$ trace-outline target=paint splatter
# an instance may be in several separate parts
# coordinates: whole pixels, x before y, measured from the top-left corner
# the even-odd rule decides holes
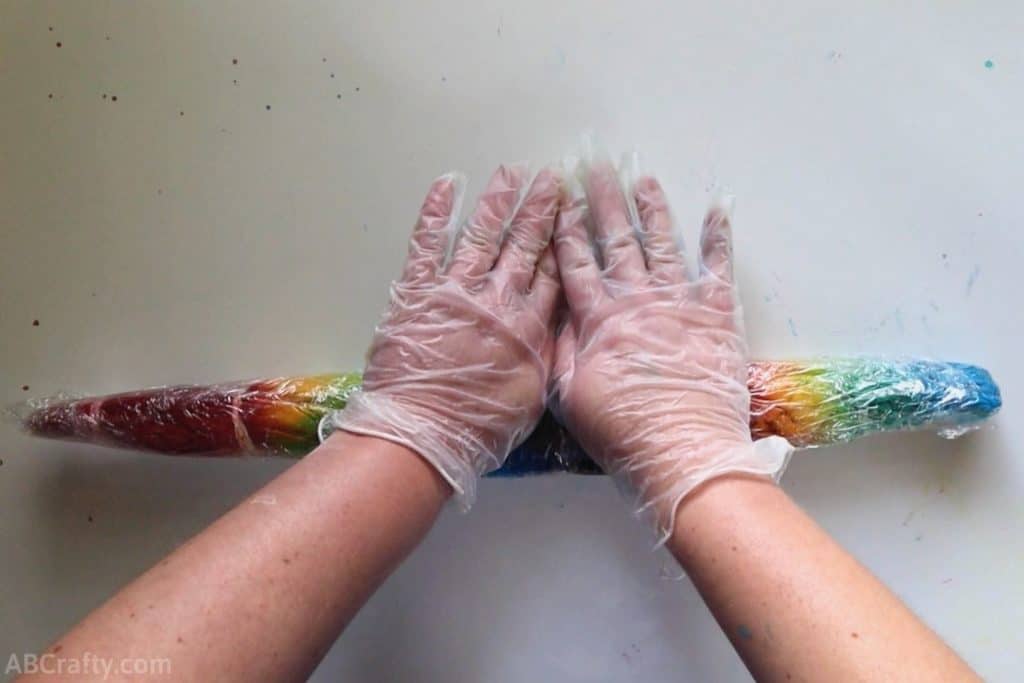
[[[738,636],[742,639],[748,641],[753,638],[753,634],[751,630],[745,625],[742,624],[738,626],[737,631]]]
[[[981,267],[979,265],[975,265],[968,276],[965,289],[965,295],[970,296],[981,271]]]
[[[993,60],[989,59],[984,62],[984,66],[985,68],[990,70],[994,68],[995,64],[994,64]]]

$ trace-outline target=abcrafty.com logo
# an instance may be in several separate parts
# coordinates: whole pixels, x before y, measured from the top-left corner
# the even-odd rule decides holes
[[[53,652],[48,652],[41,655],[30,653],[13,653],[9,656],[4,673],[8,676],[14,674],[79,675],[106,680],[112,677],[142,676],[151,677],[171,674],[171,660],[167,658],[122,658],[106,657],[87,652],[77,656],[62,656]]]

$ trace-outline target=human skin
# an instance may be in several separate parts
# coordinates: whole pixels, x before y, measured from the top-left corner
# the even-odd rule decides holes
[[[657,528],[755,678],[764,681],[978,681],[973,671],[887,588],[825,533],[769,477],[752,475],[760,465],[766,474],[775,472],[774,448],[760,452],[746,431],[750,399],[742,382],[746,347],[733,280],[730,219],[726,211],[714,210],[706,218],[701,242],[700,273],[689,277],[682,252],[672,238],[672,225],[664,192],[653,177],[638,178],[630,190],[640,225],[634,226],[613,167],[601,161],[587,169],[584,184],[597,240],[590,240],[581,225],[581,198],[564,205],[555,232],[556,251],[570,319],[558,341],[554,377],[556,405],[570,429],[597,462],[619,480],[636,505]]]

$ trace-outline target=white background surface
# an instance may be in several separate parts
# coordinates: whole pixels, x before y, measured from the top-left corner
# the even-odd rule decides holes
[[[1015,680],[1024,658],[1024,458],[1021,454],[1021,170],[1024,110],[1023,14],[1017,3],[815,3],[493,2],[233,3],[5,2],[0,18],[0,400],[13,401],[63,390],[101,393],[153,385],[357,368],[430,178],[451,168],[467,171],[475,191],[498,162],[526,158],[540,164],[572,151],[583,128],[596,128],[614,151],[638,148],[667,185],[691,243],[709,191],[724,184],[737,194],[737,264],[754,356],[787,357],[858,352],[915,354],[982,363],[1001,381],[1006,408],[989,429],[953,443],[927,435],[891,436],[797,456],[784,483],[791,494],[991,680]],[[746,680],[747,674],[690,585],[658,579],[661,559],[603,478],[559,477],[483,484],[477,508],[467,518],[448,510],[425,544],[370,603],[319,668],[314,680],[443,681]],[[24,438],[4,425],[0,452],[0,656],[39,649],[128,580],[281,470],[285,462],[174,460]]]

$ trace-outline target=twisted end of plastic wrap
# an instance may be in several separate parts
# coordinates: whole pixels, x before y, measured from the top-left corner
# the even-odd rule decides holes
[[[55,439],[71,439],[79,436],[76,426],[74,403],[76,397],[64,394],[59,394],[49,397],[32,399],[11,404],[0,410],[0,415],[5,423],[17,425],[21,430],[33,436]]]

